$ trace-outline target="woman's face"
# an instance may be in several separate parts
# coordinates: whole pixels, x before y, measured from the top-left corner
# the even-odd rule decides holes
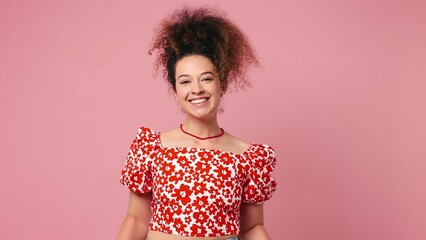
[[[218,105],[222,94],[222,90],[219,77],[216,68],[209,58],[199,55],[191,55],[182,58],[177,62],[175,74],[176,84],[176,97],[180,105],[185,112],[193,117],[203,119],[208,119],[212,117],[216,117]]]

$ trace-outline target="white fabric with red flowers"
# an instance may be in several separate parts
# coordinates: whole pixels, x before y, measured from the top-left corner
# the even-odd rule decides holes
[[[276,164],[275,152],[270,146],[263,144],[252,144],[244,153],[240,154],[220,150],[180,147],[161,147],[160,133],[145,127],[140,127],[134,140],[131,145],[121,176],[120,182],[136,193],[140,194],[152,191],[150,230],[190,237],[213,237],[239,234],[240,212],[240,203],[260,204],[269,199],[276,188],[277,182],[270,176]]]

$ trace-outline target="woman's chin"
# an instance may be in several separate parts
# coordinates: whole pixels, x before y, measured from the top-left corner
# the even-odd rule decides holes
[[[203,120],[205,120],[214,119],[216,116],[216,112],[218,111],[187,111],[186,114],[192,118]]]

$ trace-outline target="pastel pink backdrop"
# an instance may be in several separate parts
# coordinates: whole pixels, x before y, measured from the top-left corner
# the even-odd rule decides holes
[[[225,111],[220,117],[220,123],[226,130],[251,142],[268,143],[276,148],[279,163],[274,174],[280,185],[272,200],[265,204],[266,225],[272,239],[312,240],[355,239],[417,240],[426,239],[425,135],[426,47],[425,1],[252,1],[87,1],[1,1],[0,5],[0,103],[1,183],[0,226],[2,239],[114,239],[126,211],[128,192],[118,181],[127,151],[138,127],[143,124],[159,131],[175,127],[182,121],[182,115],[162,79],[153,76],[153,57],[146,55],[155,25],[168,13],[183,3],[199,6],[203,2],[223,9],[248,35],[260,58],[263,68],[251,71],[254,88],[226,95],[223,104]]]

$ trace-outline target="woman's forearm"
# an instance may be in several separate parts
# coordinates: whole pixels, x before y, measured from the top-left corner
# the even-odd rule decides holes
[[[252,228],[248,231],[244,233],[241,234],[240,237],[241,240],[269,240],[269,238],[266,230],[264,226],[262,225],[256,225],[256,226]]]
[[[122,224],[118,235],[117,240],[135,240],[146,239],[146,238],[148,231],[148,225],[142,222],[138,221],[135,217],[127,216],[124,220]]]

